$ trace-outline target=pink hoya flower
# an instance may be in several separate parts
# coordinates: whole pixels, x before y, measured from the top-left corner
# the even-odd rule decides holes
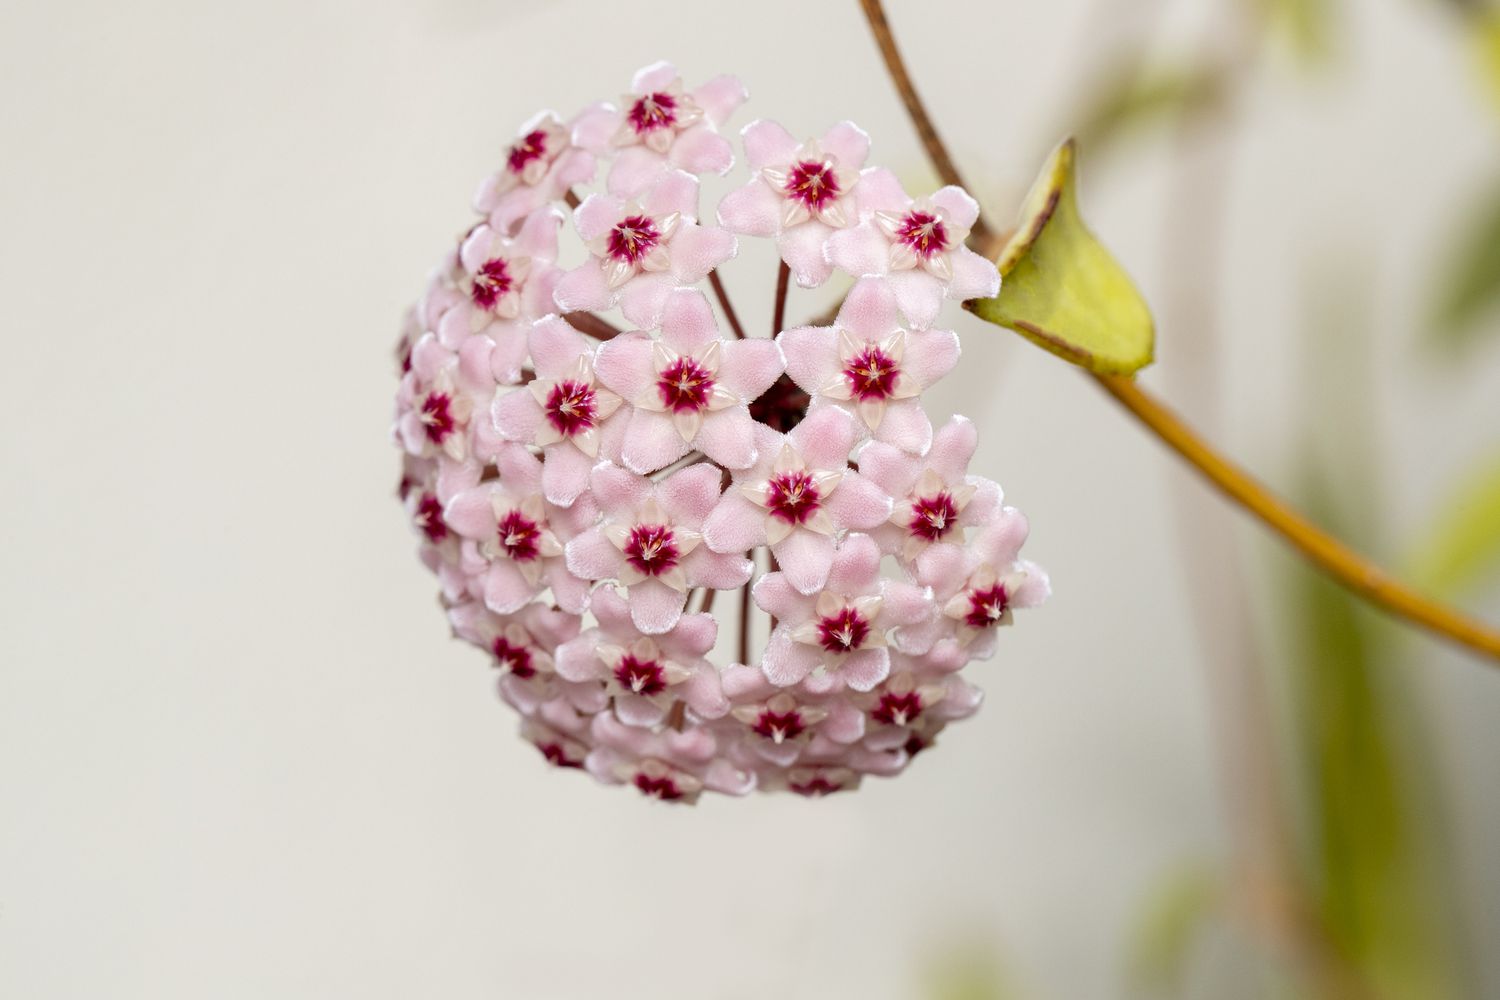
[[[586,606],[587,583],[568,573],[563,557],[563,545],[591,520],[595,512],[590,503],[576,503],[570,508],[560,508],[546,502],[541,493],[542,463],[518,446],[509,446],[496,457],[499,479],[460,493],[447,504],[443,517],[451,529],[471,540],[484,563],[483,597],[486,605],[501,615],[519,610],[547,586],[559,606],[572,613],[581,613]]]
[[[775,237],[780,255],[799,285],[814,288],[828,279],[833,269],[827,258],[827,241],[834,232],[859,222],[859,209],[853,194],[869,149],[869,136],[850,121],[838,123],[819,140],[800,143],[778,123],[763,120],[750,123],[743,132],[747,160],[754,175],[750,182],[725,197],[718,208],[718,223],[733,232],[748,236]]]
[[[602,514],[602,523],[581,533],[567,547],[567,566],[580,577],[593,580],[616,579],[627,588],[632,621],[643,634],[661,635],[679,624],[689,587],[732,589],[746,584],[753,567],[740,555],[715,552],[702,545],[701,526],[720,498],[720,470],[705,462],[680,469],[659,483],[603,462],[592,472],[592,492]]]
[[[656,327],[671,288],[699,283],[708,273],[735,255],[737,246],[734,236],[719,227],[701,227],[696,221],[697,179],[680,171],[670,171],[637,201],[624,201],[612,195],[591,195],[575,211],[574,225],[593,257],[560,279],[554,293],[556,304],[564,311],[602,310],[618,304],[628,321],[646,329]]]
[[[962,545],[966,528],[990,523],[1000,511],[1003,493],[995,482],[965,473],[979,440],[973,422],[955,415],[934,437],[926,456],[919,456],[882,442],[872,442],[859,453],[862,473],[896,500],[888,523],[870,532],[885,552],[897,554],[908,565],[932,544]]]
[[[944,187],[927,199],[914,200],[907,196],[896,177],[886,169],[875,169],[863,174],[857,194],[864,222],[831,236],[827,247],[832,265],[854,276],[877,275],[886,277],[908,321],[921,328],[932,324],[944,297],[956,300],[995,296],[1001,280],[994,264],[963,245],[978,214],[978,205],[966,192],[955,186]]]
[[[976,206],[954,187],[913,202],[884,168],[865,166],[870,139],[848,121],[805,143],[766,119],[743,130],[748,169],[713,213],[719,225],[699,225],[699,175],[732,168],[732,148],[718,130],[744,98],[744,87],[727,75],[689,91],[668,64],[642,69],[621,106],[596,101],[569,121],[545,112],[522,129],[477,197],[479,216],[442,255],[400,331],[394,436],[402,451],[399,497],[456,636],[482,649],[525,736],[549,762],[661,801],[692,803],[706,793],[740,796],[757,789],[820,797],[898,773],[982,701],[974,663],[993,655],[1016,609],[1040,604],[1050,590],[1045,572],[1019,554],[1028,526],[991,480],[970,473],[979,429],[956,416],[935,432],[923,399],[959,358],[956,334],[930,328],[941,300],[994,292],[995,268],[963,247]],[[784,266],[764,296],[769,316],[737,312],[719,272],[739,250],[733,233],[773,241]],[[817,308],[789,285],[821,285],[836,265],[857,278],[830,327],[803,319]],[[583,263],[561,271],[559,253]]]
[[[812,694],[824,694],[847,687],[868,692],[890,672],[888,646],[899,627],[922,624],[934,618],[936,608],[926,588],[881,577],[881,552],[869,536],[856,533],[845,538],[834,555],[825,585],[815,596],[802,593],[781,573],[773,571],[760,579],[753,590],[756,603],[779,623],[771,634],[761,667],[767,679],[778,688],[801,684]]]
[[[611,140],[618,149],[606,185],[611,194],[629,198],[649,188],[666,170],[675,169],[696,175],[708,173],[726,174],[734,163],[732,145],[716,131],[748,95],[742,83],[735,76],[719,76],[691,92],[686,92],[676,68],[662,61],[637,71],[632,82],[632,92],[621,99],[618,125]]]
[[[957,336],[949,331],[903,330],[894,293],[885,281],[865,278],[856,284],[843,304],[832,328],[806,327],[785,331],[776,338],[786,356],[788,375],[813,398],[813,406],[830,402],[852,410],[875,439],[917,454],[925,453],[931,442],[932,426],[917,400],[918,395],[952,369],[960,356]]]
[[[613,442],[603,449],[606,456],[617,455],[624,428],[624,414],[615,420],[622,398],[598,382],[594,365],[595,347],[568,323],[553,314],[533,323],[527,339],[535,377],[521,388],[495,396],[492,409],[493,427],[503,439],[540,447],[544,456],[542,476],[543,494],[549,502],[569,508],[588,488],[588,477],[601,452],[602,441]]]
[[[764,427],[758,427],[758,461],[748,469],[734,474],[734,483],[706,521],[703,533],[709,547],[718,553],[733,553],[768,544],[786,579],[801,593],[812,594],[824,586],[832,567],[836,535],[851,529],[869,530],[889,518],[892,500],[847,464],[855,438],[852,418],[840,409],[828,408],[811,414],[786,436]]]
[[[606,585],[594,592],[590,610],[599,624],[558,649],[558,674],[573,682],[602,684],[612,700],[617,717],[627,725],[652,727],[661,723],[675,704],[683,703],[698,720],[722,717],[730,707],[723,694],[718,670],[705,658],[714,645],[718,624],[708,613],[684,614],[670,631],[650,637],[634,626],[626,600],[614,586]]]
[[[659,340],[638,334],[616,337],[600,347],[597,364],[602,381],[633,406],[621,451],[624,466],[643,475],[654,472],[696,450],[728,469],[745,469],[755,461],[755,424],[747,405],[771,387],[782,370],[782,356],[775,343],[768,340],[723,341],[706,298],[694,289],[678,289],[669,295],[663,310]]]

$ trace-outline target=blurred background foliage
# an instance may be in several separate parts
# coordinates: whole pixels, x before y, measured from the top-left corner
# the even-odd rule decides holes
[[[1122,966],[1123,993],[1139,997],[1372,998],[1376,1000],[1445,1000],[1479,995],[1455,894],[1459,874],[1447,866],[1443,794],[1435,779],[1428,718],[1402,664],[1411,636],[1289,554],[1268,544],[1262,551],[1277,595],[1275,642],[1249,659],[1268,711],[1236,720],[1255,766],[1268,768],[1271,799],[1248,855],[1217,866],[1186,858],[1143,899]],[[1490,451],[1473,457],[1432,524],[1398,536],[1382,523],[1373,450],[1362,447],[1376,377],[1357,341],[1370,320],[1360,284],[1374,279],[1345,267],[1345,274],[1320,275],[1305,306],[1308,380],[1302,401],[1308,429],[1288,494],[1320,524],[1444,598],[1465,602],[1500,580],[1500,423],[1491,429]],[[1068,127],[1089,170],[1108,170],[1110,155],[1127,139],[1165,143],[1201,127],[1232,130],[1236,89],[1249,73],[1289,72],[1295,79],[1336,73],[1343,0],[1243,0],[1241,31],[1233,44],[1174,54],[1145,50],[1151,32],[1141,31],[1135,48],[1102,69],[1083,90]],[[1462,379],[1464,364],[1500,335],[1500,5],[1486,0],[1405,0],[1447,8],[1456,58],[1472,61],[1474,83],[1494,112],[1495,154],[1494,180],[1450,218],[1437,217],[1448,251],[1412,269],[1412,280],[1426,282],[1430,306],[1424,328],[1412,332],[1412,354]],[[932,1000],[993,1000],[1029,996],[989,950],[973,947],[943,954],[929,980]],[[1159,308],[1161,355],[1186,334]],[[1201,253],[1191,243],[1174,252]]]

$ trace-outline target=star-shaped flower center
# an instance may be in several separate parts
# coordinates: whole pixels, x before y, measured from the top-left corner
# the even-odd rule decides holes
[[[666,801],[674,801],[683,797],[683,793],[671,776],[652,776],[642,772],[635,775],[633,783],[645,796]]]
[[[678,565],[679,551],[671,525],[661,524],[636,524],[628,533],[622,551],[627,562],[637,571],[647,576],[660,576]]]
[[[492,644],[492,651],[499,669],[523,680],[535,677],[536,670],[530,649],[523,643],[513,642],[504,635],[495,638]]]
[[[715,383],[712,374],[693,357],[681,356],[669,364],[658,374],[657,385],[663,405],[671,412],[696,412],[707,408]]]
[[[872,345],[861,350],[846,363],[843,373],[848,381],[852,397],[858,400],[885,400],[892,396],[901,373],[900,363],[877,346]]]
[[[975,629],[983,629],[995,626],[1001,619],[1008,607],[1009,596],[1003,583],[997,582],[992,585],[984,588],[971,589],[968,594],[968,609],[963,618],[964,624]]]
[[[567,748],[561,742],[555,741],[536,744],[537,748],[549,762],[556,766],[568,768],[580,768],[584,766],[582,760],[570,759]]]
[[[441,392],[432,392],[426,396],[421,406],[419,415],[426,437],[434,444],[440,445],[456,429],[456,422],[452,409],[452,398],[449,394]]]
[[[433,493],[424,493],[418,501],[414,518],[415,525],[433,543],[441,542],[448,534],[448,528],[442,517],[442,505]]]
[[[903,692],[886,691],[882,693],[877,704],[871,711],[871,717],[876,721],[886,725],[905,726],[920,715],[924,707],[922,698],[915,689]]]
[[[817,622],[818,644],[829,653],[847,653],[861,648],[870,634],[871,628],[870,622],[854,607],[846,606],[833,614],[819,618]]]
[[[507,294],[514,288],[515,282],[506,258],[496,257],[485,261],[474,276],[471,291],[471,298],[475,305],[487,310],[492,309],[498,300]]]
[[[941,218],[935,214],[920,210],[912,210],[905,215],[895,229],[895,240],[909,249],[919,257],[925,259],[949,249],[950,245],[947,228]]]
[[[795,709],[782,712],[775,711],[768,707],[760,713],[750,728],[757,735],[778,744],[795,739],[804,733],[806,729],[801,713]]]
[[[912,501],[911,517],[906,527],[911,535],[930,542],[938,540],[950,533],[960,512],[951,494],[945,490],[931,496],[918,498]]]
[[[822,505],[822,496],[813,476],[808,470],[794,470],[773,475],[767,482],[765,506],[770,515],[793,525],[803,524],[815,515]]]
[[[502,515],[497,524],[497,537],[499,549],[511,559],[517,562],[529,562],[539,558],[542,538],[542,527],[519,509],[513,509]]]
[[[627,114],[628,122],[638,135],[670,127],[677,122],[678,98],[669,93],[659,91],[642,96],[634,102]]]
[[[594,427],[596,419],[596,392],[590,384],[570,379],[563,379],[553,384],[543,408],[550,425],[562,436],[570,437]]]
[[[827,162],[804,160],[793,164],[789,170],[783,191],[788,198],[799,202],[811,211],[816,211],[839,197],[842,191],[833,169]]]
[[[662,233],[650,216],[634,214],[625,217],[608,232],[605,241],[607,257],[618,262],[633,265],[639,264],[648,253],[660,243]]]
[[[613,672],[614,678],[622,687],[636,694],[649,697],[659,694],[668,688],[668,681],[662,664],[654,659],[637,657],[634,653],[626,652]]]
[[[538,129],[528,133],[510,148],[507,155],[507,166],[511,172],[518,175],[522,173],[528,164],[543,157],[547,152],[547,135],[544,130]]]

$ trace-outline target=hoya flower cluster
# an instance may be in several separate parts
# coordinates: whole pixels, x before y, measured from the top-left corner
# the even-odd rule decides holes
[[[568,120],[546,112],[526,124],[475,198],[479,217],[435,271],[401,338],[395,435],[405,453],[401,492],[456,635],[484,649],[500,675],[500,694],[521,713],[523,734],[551,761],[665,800],[693,801],[705,790],[741,795],[758,788],[822,795],[900,771],[948,722],[974,713],[981,694],[959,674],[968,662],[993,655],[1001,625],[1048,595],[1046,574],[1018,556],[1028,528],[994,482],[968,472],[977,429],[959,416],[934,429],[919,399],[960,357],[955,333],[934,327],[942,301],[994,295],[1000,281],[993,264],[963,246],[978,206],[957,187],[914,200],[887,169],[866,166],[869,137],[847,121],[804,143],[770,120],[755,121],[741,131],[750,178],[704,214],[699,178],[731,171],[735,147],[721,130],[747,93],[727,75],[689,89],[669,64],[643,68],[621,103],[592,105]],[[747,237],[774,240],[787,276],[812,289],[841,271],[854,281],[833,322],[746,335],[715,277]]]

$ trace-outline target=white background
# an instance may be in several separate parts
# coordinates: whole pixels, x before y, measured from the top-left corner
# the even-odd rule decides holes
[[[1001,658],[974,669],[989,702],[902,778],[818,803],[767,797],[670,810],[544,767],[494,696],[482,655],[451,641],[393,493],[390,349],[402,310],[447,242],[468,225],[468,195],[530,111],[619,95],[637,65],[669,57],[690,81],[733,70],[754,95],[734,125],[764,114],[808,135],[849,116],[875,135],[875,158],[921,179],[920,153],[853,3],[360,2],[82,2],[0,8],[0,277],[8,310],[0,375],[0,538],[0,994],[9,997],[909,997],[955,941],[991,947],[1033,997],[1118,995],[1132,926],[1152,889],[1180,863],[1225,864],[1237,795],[1218,762],[1210,681],[1233,637],[1195,625],[1177,504],[1198,487],[1101,394],[1064,364],[954,310],[966,359],[930,402],[981,422],[979,469],[1000,480],[1034,524],[1029,553],[1052,570],[1056,599],[1007,635]],[[1500,370],[1493,348],[1460,376],[1423,361],[1411,344],[1426,279],[1450,220],[1495,164],[1496,134],[1452,27],[1433,4],[1357,4],[1334,72],[1304,80],[1274,59],[1246,96],[1228,183],[1218,391],[1195,382],[1193,330],[1163,326],[1155,384],[1272,482],[1287,482],[1305,425],[1303,298],[1318,255],[1359,255],[1380,382],[1369,440],[1384,462],[1380,501],[1395,541],[1414,540],[1455,474],[1493,437]],[[927,100],[997,220],[1011,214],[1088,68],[1131,30],[1134,5],[936,0],[890,6]],[[1500,930],[1493,764],[1500,746],[1500,676],[1422,639],[1407,656],[1433,731],[1473,944]],[[1167,293],[1161,220],[1175,167],[1169,142],[1120,152],[1083,180],[1088,215],[1153,300]],[[1274,547],[1230,509],[1204,499],[1199,511],[1261,571]],[[1159,51],[1192,50],[1209,5],[1169,10]],[[730,272],[742,314],[768,310],[771,273]],[[1270,575],[1256,571],[1254,622],[1269,628]]]

